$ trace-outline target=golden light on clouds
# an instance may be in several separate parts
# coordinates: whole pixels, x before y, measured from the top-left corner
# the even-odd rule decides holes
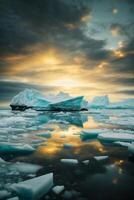
[[[117,51],[114,51],[114,55],[119,58],[123,58],[125,55],[125,53],[119,50],[115,50]]]
[[[113,28],[111,31],[112,36],[115,37],[119,35],[119,29],[117,28]]]

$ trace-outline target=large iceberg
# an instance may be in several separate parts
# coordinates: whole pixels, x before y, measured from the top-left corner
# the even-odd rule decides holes
[[[15,96],[13,98],[10,105],[13,111],[14,110],[25,110],[31,108],[35,109],[36,110],[42,110],[65,111],[78,111],[83,109],[86,103],[85,104],[85,100],[83,100],[83,96],[73,97],[70,96],[66,93],[61,92],[57,95],[47,95],[47,96],[42,94],[36,90],[29,89],[25,89],[25,90],[21,92]]]
[[[91,103],[88,104],[88,107],[91,108],[106,108],[109,104],[109,99],[107,95],[103,95],[105,96],[98,96],[94,97],[94,98]]]

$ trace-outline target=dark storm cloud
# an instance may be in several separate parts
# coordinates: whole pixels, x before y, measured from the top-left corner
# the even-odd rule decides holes
[[[59,0],[16,0],[12,1],[8,0],[1,0],[0,5],[0,38],[1,54],[5,53],[15,53],[19,52],[24,51],[26,46],[40,42],[44,42],[44,44],[49,42],[53,42],[53,38],[51,38],[52,32],[57,34],[64,29],[66,25],[70,24],[75,25],[79,24],[82,17],[90,13],[90,9],[87,0],[82,1],[82,0],[75,1],[75,0],[71,1]]]
[[[0,102],[5,102],[3,101],[8,102],[6,101],[10,102],[12,97],[18,93],[22,91],[27,88],[31,89],[29,88],[36,89],[42,91],[49,91],[51,88],[51,91],[55,89],[53,87],[52,89],[49,85],[49,87],[45,86],[43,86],[32,84],[24,83],[20,82],[4,81],[0,81]]]
[[[132,96],[131,95],[133,96],[134,94],[134,90],[128,89],[130,90],[121,90],[114,92],[118,94],[124,94]]]
[[[119,58],[114,58],[111,62],[111,66],[113,67],[110,69],[116,72],[125,73],[129,73],[134,75],[134,51],[133,53],[134,45],[134,38],[129,38],[125,45],[125,46],[120,49],[123,52],[124,56]]]

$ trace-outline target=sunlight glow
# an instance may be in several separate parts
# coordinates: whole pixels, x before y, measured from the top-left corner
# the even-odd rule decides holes
[[[76,80],[70,79],[59,79],[61,80],[57,80],[52,83],[56,86],[58,86],[68,88],[77,87],[78,86],[78,82]]]

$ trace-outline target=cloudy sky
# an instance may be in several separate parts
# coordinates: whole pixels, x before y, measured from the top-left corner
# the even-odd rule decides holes
[[[85,95],[90,100],[96,95],[100,95],[109,94],[112,101],[119,100],[123,98],[134,98],[134,48],[134,0],[0,0],[0,105],[6,105],[14,95],[26,88],[34,88],[46,92],[52,92],[56,93],[60,91],[68,92],[74,95]]]

